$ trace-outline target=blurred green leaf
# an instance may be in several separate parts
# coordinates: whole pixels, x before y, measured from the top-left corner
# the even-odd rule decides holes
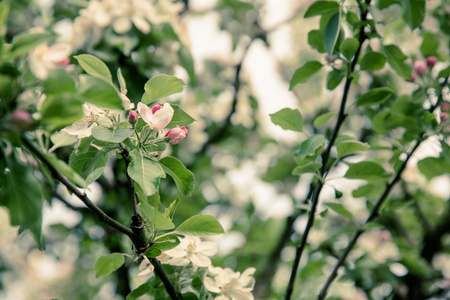
[[[300,133],[303,127],[303,120],[300,111],[297,109],[284,108],[277,112],[276,113],[270,114],[271,121],[276,125],[278,125],[285,130],[292,130]]]
[[[122,110],[124,109],[121,99],[115,87],[110,83],[101,78],[83,74],[79,76],[80,80],[80,84],[79,89],[82,96],[85,102],[88,102],[99,106],[105,108],[117,109]]]
[[[422,31],[421,34],[423,36],[423,40],[421,45],[420,50],[424,58],[425,57],[433,56],[437,56],[439,55],[438,51],[440,42],[438,35],[435,33],[424,31]]]
[[[314,173],[318,170],[319,170],[322,165],[321,163],[313,162],[312,162],[307,163],[307,164],[295,167],[293,171],[292,170],[292,175],[300,175],[306,173]]]
[[[315,118],[313,124],[315,128],[319,128],[324,125],[332,118],[338,114],[335,112],[328,112],[323,114],[322,114]]]
[[[79,95],[74,93],[63,93],[59,94],[52,94],[48,95],[42,105],[41,114],[42,112],[42,120],[44,124],[50,125],[55,128],[60,128],[68,126],[79,120],[84,116],[82,108],[83,103]]]
[[[92,55],[86,54],[80,54],[82,55],[74,56],[74,57],[78,62],[85,72],[95,77],[103,79],[110,83],[112,83],[112,76],[109,69],[103,61],[102,61],[98,58]]]
[[[450,161],[440,157],[436,158],[437,157],[428,157],[418,162],[418,167],[421,173],[429,180],[433,178],[444,174],[448,174],[450,171]]]
[[[171,106],[174,110],[174,114],[171,121],[167,126],[166,128],[173,128],[179,126],[186,126],[190,124],[196,120],[193,118],[177,105],[173,104],[170,104]]]
[[[169,156],[163,158],[159,161],[164,171],[172,177],[179,191],[183,194],[189,197],[192,193],[194,188],[195,183],[195,179],[193,173],[186,168],[181,161],[174,157]]]
[[[340,204],[336,203],[325,203],[325,205],[338,214],[343,216],[349,219],[353,219],[353,217],[352,213],[348,211],[345,207]]]
[[[327,82],[326,86],[328,90],[333,90],[341,83],[345,76],[345,74],[342,70],[334,69],[328,73],[327,76]]]
[[[51,70],[47,79],[43,82],[44,91],[48,96],[48,94],[69,93],[76,93],[77,91],[74,79],[72,75],[65,70],[60,68],[60,69]]]
[[[376,71],[381,69],[385,66],[386,60],[387,60],[385,55],[379,52],[369,52],[364,55],[360,63],[360,66],[361,70],[372,72],[372,71]]]
[[[345,177],[349,179],[363,179],[369,181],[379,181],[385,179],[390,176],[384,169],[382,166],[377,163],[369,161],[365,161],[361,162],[352,164],[348,163],[349,167],[348,171],[346,172]]]
[[[323,44],[324,36],[322,31],[318,30],[312,30],[308,32],[308,44],[316,48],[319,53],[324,53],[326,52]]]
[[[224,233],[223,227],[216,218],[210,215],[194,215],[186,220],[177,228],[175,232],[182,235],[195,236],[211,236]]]
[[[367,184],[362,186],[352,192],[353,197],[358,198],[363,197],[370,198],[378,196],[382,194],[385,188],[385,184],[375,183],[369,183]]]
[[[154,289],[154,288],[150,282],[145,282],[133,290],[126,296],[126,300],[135,300],[142,296],[147,294],[149,292]]]
[[[86,187],[91,183],[98,179],[103,173],[103,170],[107,163],[108,163],[109,157],[107,153],[92,146],[90,146],[87,152],[81,153],[76,154],[76,151],[73,151],[69,158],[69,166],[71,167],[86,180]]]
[[[418,28],[422,23],[425,17],[425,0],[402,0],[403,16],[403,18],[408,25],[412,29]]]
[[[324,35],[324,40],[323,44],[326,51],[329,55],[332,55],[337,41],[340,30],[340,22],[341,14],[339,10],[331,19],[330,19],[325,28]]]
[[[57,36],[53,33],[49,32],[34,32],[30,31],[26,31],[19,34],[14,37],[12,41],[12,46],[9,53],[7,53],[7,59],[12,59],[26,54],[34,48],[39,45],[51,40]]]
[[[406,79],[411,79],[412,69],[412,65],[409,63],[405,63],[405,60],[408,58],[401,50],[397,45],[391,44],[392,45],[387,45],[383,47],[385,55],[386,55],[389,65],[394,69],[397,74]]]
[[[320,134],[317,134],[310,137],[301,143],[299,150],[299,155],[300,155],[302,159],[308,156],[314,155],[317,149],[323,145],[325,141],[325,136]]]
[[[290,85],[289,90],[292,90],[297,84],[306,82],[317,72],[322,68],[322,64],[320,62],[316,61],[308,61],[301,67],[297,69],[294,73],[290,82]]]
[[[341,43],[339,48],[341,53],[350,61],[355,54],[359,46],[359,42],[358,39],[354,38],[349,38],[347,39],[346,39]]]
[[[152,224],[156,229],[161,230],[169,230],[174,228],[175,226],[172,221],[168,218],[166,217],[155,208],[149,204],[144,202],[143,202],[138,205],[138,208],[139,212],[146,222]]]
[[[101,256],[97,261],[94,266],[94,270],[97,278],[101,276],[107,275],[115,271],[121,267],[124,263],[124,258],[123,254],[119,253],[112,253],[106,256]]]
[[[165,236],[155,239],[155,240],[152,247],[154,247],[162,251],[166,251],[172,249],[180,244],[179,238],[175,235],[165,235]]]
[[[151,247],[147,248],[144,254],[146,257],[153,258],[157,257],[162,254],[161,250],[158,249],[152,245]]]
[[[332,15],[339,11],[339,5],[337,2],[333,1],[316,1],[309,7],[305,13],[304,18],[307,18],[320,15],[326,15],[330,14]]]
[[[392,89],[385,87],[379,87],[381,88],[376,88],[369,91],[358,97],[356,104],[358,106],[368,106],[373,105],[380,104],[384,102],[395,93]]]
[[[366,143],[359,142],[359,141],[354,140],[352,141],[345,141],[337,144],[338,159],[339,158],[340,158],[357,153],[358,152],[365,151],[369,149],[370,145]]]

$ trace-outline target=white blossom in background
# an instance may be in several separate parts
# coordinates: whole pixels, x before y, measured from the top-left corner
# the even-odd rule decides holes
[[[254,298],[252,292],[255,282],[254,278],[249,275],[253,275],[256,269],[252,267],[246,269],[242,274],[239,272],[234,272],[231,268],[209,267],[208,274],[204,281],[205,288],[210,291],[219,295],[213,299],[218,300],[253,300]]]
[[[143,259],[141,263],[138,268],[138,271],[140,271],[137,276],[142,277],[153,276],[154,272],[154,267],[151,263],[149,259],[145,256],[143,256]]]
[[[111,127],[113,125],[111,119],[109,118],[110,110],[102,108],[92,104],[86,103],[82,105],[83,107],[84,118],[67,127],[62,130],[64,130],[71,135],[75,135],[80,139],[86,137],[91,136],[92,132],[92,128],[99,126]]]
[[[163,253],[164,256],[160,259],[162,263],[177,266],[186,266],[192,263],[194,267],[207,267],[211,265],[211,261],[209,257],[215,255],[217,252],[217,246],[215,242],[202,241],[199,237],[186,236],[180,240],[180,244],[176,247]]]
[[[392,242],[392,238],[390,232],[385,230],[374,229],[363,234],[362,234],[358,241],[358,246],[364,250],[369,253],[372,258],[379,263],[384,263],[390,259],[395,260],[400,258],[400,254],[398,249],[396,245]]]
[[[72,48],[69,44],[61,43],[50,46],[46,44],[42,44],[33,49],[30,53],[29,58],[29,66],[32,73],[38,78],[44,80],[48,77],[50,70],[62,67],[68,67],[70,61],[69,57],[72,52]]]

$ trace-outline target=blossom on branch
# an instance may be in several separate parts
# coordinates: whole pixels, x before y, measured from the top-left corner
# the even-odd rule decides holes
[[[113,125],[111,120],[108,116],[109,114],[109,110],[101,108],[95,105],[87,103],[84,103],[83,106],[84,118],[67,127],[62,130],[64,130],[71,135],[76,135],[80,139],[86,137],[91,136],[92,132],[92,128],[99,126],[111,127]]]
[[[210,291],[219,295],[213,299],[218,300],[253,300],[254,298],[251,292],[252,292],[255,282],[254,278],[251,275],[257,270],[252,267],[246,269],[242,274],[239,272],[234,272],[231,268],[209,267],[209,276],[205,277],[204,283],[205,287]]]
[[[216,243],[212,242],[207,242],[203,241],[198,237],[185,236],[187,237],[180,239],[180,244],[176,247],[163,253],[164,256],[161,260],[162,263],[168,264],[176,266],[186,266],[192,263],[196,267],[206,267],[211,265],[211,261],[209,257],[217,253],[217,247]]]
[[[138,110],[141,117],[150,127],[151,129],[158,130],[164,129],[171,121],[174,114],[174,111],[170,104],[166,103],[162,106],[160,105],[156,105],[151,109],[146,105],[140,102],[138,105]]]

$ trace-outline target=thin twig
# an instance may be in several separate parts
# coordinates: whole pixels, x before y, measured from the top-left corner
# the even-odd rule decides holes
[[[80,191],[77,187],[58,171],[49,161],[33,144],[29,142],[27,138],[22,139],[24,145],[49,169],[53,176],[55,178],[61,182],[67,189],[73,193],[94,213],[98,216],[99,220],[107,224],[120,232],[125,234],[130,237],[134,237],[134,232],[128,227],[124,225],[110,217],[94,203],[93,203],[85,193]]]
[[[366,39],[366,36],[364,31],[365,27],[362,25],[359,35],[359,46],[352,61],[347,75],[337,121],[327,147],[322,154],[322,166],[320,171],[323,179],[327,176],[327,166],[331,150],[338,135],[340,129],[346,117],[345,110],[352,79],[353,79],[352,74],[360,54],[363,43]],[[289,282],[287,288],[285,299],[287,300],[291,299],[298,268],[303,251],[305,247],[310,230],[312,228],[314,221],[320,193],[323,186],[323,182],[318,182],[318,183],[311,198],[311,208],[306,226],[301,240],[297,248],[296,255],[294,259],[293,266]],[[367,16],[367,10],[361,10],[361,19],[363,23],[366,20]]]

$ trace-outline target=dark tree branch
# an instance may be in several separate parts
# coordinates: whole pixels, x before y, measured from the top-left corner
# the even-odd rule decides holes
[[[155,258],[149,258],[150,261],[154,268],[155,273],[159,276],[172,300],[179,300],[183,299],[181,294],[177,291],[176,290],[167,276],[159,260]]]
[[[359,57],[363,44],[366,39],[365,26],[361,26],[359,34],[359,46],[351,62],[346,79],[342,98],[338,116],[335,126],[327,147],[322,153],[322,166],[320,171],[323,179],[326,177],[328,170],[328,162],[331,150],[338,135],[341,127],[346,117],[345,110],[352,79],[353,79],[353,72]],[[308,236],[314,222],[316,210],[320,193],[324,183],[319,181],[312,195],[311,200],[312,204],[306,227],[299,245],[298,245],[289,282],[287,288],[285,299],[287,300],[291,299],[292,294],[300,260],[307,241]],[[366,21],[368,12],[367,8],[361,8],[361,20],[363,24]],[[366,4],[370,5],[370,0],[366,0]]]

